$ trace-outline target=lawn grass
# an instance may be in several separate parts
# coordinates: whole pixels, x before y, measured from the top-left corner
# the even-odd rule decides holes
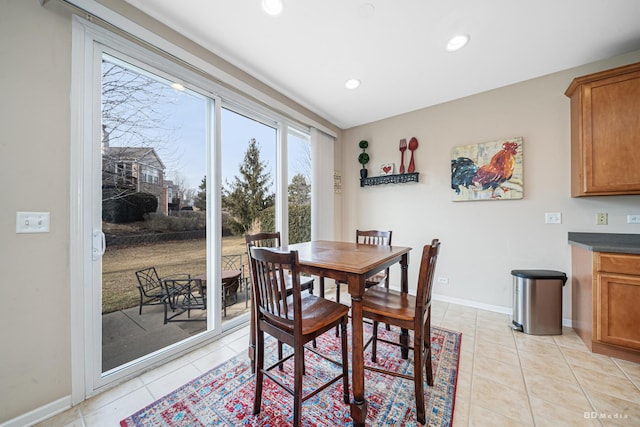
[[[139,292],[137,287],[138,283],[134,272],[148,267],[155,266],[160,277],[186,273],[197,275],[206,273],[206,239],[198,240],[175,241],[133,246],[108,248],[102,259],[102,314],[137,306],[139,302]],[[222,238],[222,255],[246,253],[244,236],[231,236]]]

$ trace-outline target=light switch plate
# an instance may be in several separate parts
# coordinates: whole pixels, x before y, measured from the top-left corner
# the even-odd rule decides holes
[[[16,233],[45,233],[49,232],[50,222],[50,212],[16,212]]]
[[[554,212],[548,213],[550,212],[546,213],[545,214],[545,224],[561,224],[562,222],[562,214],[559,212]]]

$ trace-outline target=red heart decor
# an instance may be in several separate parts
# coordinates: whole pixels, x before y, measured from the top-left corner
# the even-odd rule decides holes
[[[389,173],[391,171],[391,167],[389,166],[387,166],[383,168],[383,170],[385,173]]]

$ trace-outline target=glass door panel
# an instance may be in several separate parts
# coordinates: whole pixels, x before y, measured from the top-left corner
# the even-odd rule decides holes
[[[207,150],[207,113],[211,100],[157,75],[105,54],[102,60],[102,128],[101,157],[102,229],[106,238],[106,250],[102,259],[101,301],[102,309],[102,373],[106,372],[194,336],[207,330],[206,289],[207,268],[206,211],[198,203],[206,192]]]
[[[276,128],[227,108],[222,108],[222,123],[221,127],[222,141],[222,255],[222,286],[223,312],[222,323],[224,328],[227,323],[235,322],[238,316],[247,321],[251,303],[249,282],[250,278],[244,235],[250,233],[275,230],[275,204],[276,180],[277,132]]]

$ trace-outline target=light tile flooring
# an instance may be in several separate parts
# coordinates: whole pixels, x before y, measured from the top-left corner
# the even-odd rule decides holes
[[[462,332],[462,345],[453,426],[640,426],[640,365],[590,353],[571,328],[564,328],[563,335],[551,336],[534,336],[512,331],[509,327],[509,316],[488,311],[435,301],[432,310],[433,324]],[[164,366],[116,387],[40,424],[44,426],[117,426],[120,420],[154,401],[233,356],[246,353],[248,338],[248,328],[244,328]]]

